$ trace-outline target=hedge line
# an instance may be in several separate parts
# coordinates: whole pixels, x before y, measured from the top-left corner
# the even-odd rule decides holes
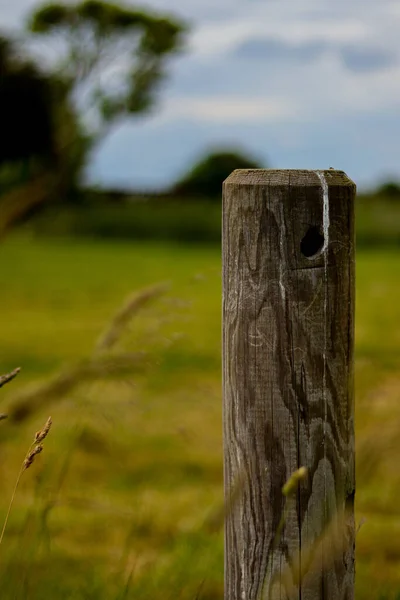
[[[37,217],[30,224],[34,231],[42,235],[73,236],[81,236],[108,239],[141,239],[179,242],[184,243],[220,243],[221,231],[221,209],[220,202],[189,199],[185,201],[164,199],[117,204],[100,203],[77,207],[53,207]],[[358,246],[400,246],[400,202],[374,196],[358,197],[356,205],[356,229]]]

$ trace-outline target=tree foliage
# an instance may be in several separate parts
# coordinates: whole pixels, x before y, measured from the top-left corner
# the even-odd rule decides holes
[[[386,197],[390,199],[396,200],[400,200],[400,184],[394,181],[388,181],[380,186],[377,190],[376,193],[381,196]]]
[[[256,168],[261,168],[261,165],[255,160],[238,151],[228,150],[223,150],[210,153],[205,156],[197,163],[192,168],[176,185],[174,189],[176,194],[198,197],[215,197],[221,195],[222,187],[222,183],[230,174],[233,170],[243,168],[247,169]]]
[[[31,62],[18,56],[12,43],[4,38],[0,38],[0,128],[1,134],[0,157],[0,164],[17,161],[22,161],[37,157],[50,161],[55,159],[56,151],[51,103],[51,96],[52,92],[50,80]]]
[[[23,215],[30,210],[30,206],[46,203],[52,196],[61,201],[76,191],[79,186],[80,173],[91,141],[83,133],[69,98],[69,89],[65,82],[57,76],[46,73],[24,54],[21,47],[11,40],[3,37],[0,41],[0,129],[1,133],[0,156],[0,188],[2,207],[2,217],[0,225],[0,235],[4,218],[10,220],[5,213],[8,205],[10,214]],[[47,190],[37,190],[42,186],[41,181],[47,180],[47,176],[54,180],[54,185],[50,186],[46,183]],[[19,186],[23,186],[19,192],[13,189]]]
[[[65,4],[53,3],[42,6],[32,14],[29,20],[29,31],[53,41],[56,58],[53,70],[67,82],[74,101],[84,119],[85,126],[89,126],[94,141],[98,140],[118,118],[146,111],[153,107],[157,89],[165,74],[165,59],[182,47],[184,25],[176,20],[98,0],[86,0],[75,4]]]

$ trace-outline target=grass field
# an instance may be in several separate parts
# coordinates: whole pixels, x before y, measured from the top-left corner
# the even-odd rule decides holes
[[[19,467],[34,434],[51,413],[54,423],[43,453],[22,478],[0,554],[0,597],[31,600],[64,599],[221,599],[223,586],[223,531],[210,518],[221,506],[222,470],[220,342],[221,265],[218,248],[149,243],[110,243],[63,240],[41,241],[13,235],[2,244],[0,255],[2,279],[0,325],[1,337],[0,374],[19,365],[24,368],[18,378],[1,390],[0,412],[7,411],[15,418],[0,422],[0,479],[2,486],[0,514],[4,516]],[[395,598],[400,591],[400,438],[399,434],[400,414],[400,252],[361,250],[357,257],[356,403],[357,455],[357,520],[366,519],[357,536],[357,598],[364,599]],[[140,312],[99,376],[75,386],[65,396],[31,395],[28,413],[15,411],[27,389],[44,384],[63,368],[91,356],[99,335],[129,293],[159,282],[170,282],[170,289]],[[145,352],[145,360],[134,373],[115,374],[111,367],[120,352]]]

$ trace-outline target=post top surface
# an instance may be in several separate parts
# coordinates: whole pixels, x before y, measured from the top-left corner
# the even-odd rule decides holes
[[[348,177],[344,171],[332,169],[322,170],[272,169],[236,169],[224,182],[224,184],[245,185],[255,185],[286,186],[290,185],[297,186],[320,186],[321,182],[319,174],[324,176],[328,186],[355,186],[354,182]]]

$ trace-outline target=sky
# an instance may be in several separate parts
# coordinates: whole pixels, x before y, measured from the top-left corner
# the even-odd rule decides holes
[[[244,150],[266,167],[320,169],[332,167],[346,171],[362,190],[388,179],[400,179],[400,2],[396,0],[149,0],[134,4],[183,18],[191,27],[185,53],[169,61],[169,76],[160,93],[156,109],[149,115],[124,121],[115,128],[93,155],[87,176],[92,182],[104,186],[156,189],[170,184],[185,173],[195,162],[210,150],[227,148]],[[32,0],[0,0],[0,23],[3,30],[21,27],[28,12],[37,3]]]

